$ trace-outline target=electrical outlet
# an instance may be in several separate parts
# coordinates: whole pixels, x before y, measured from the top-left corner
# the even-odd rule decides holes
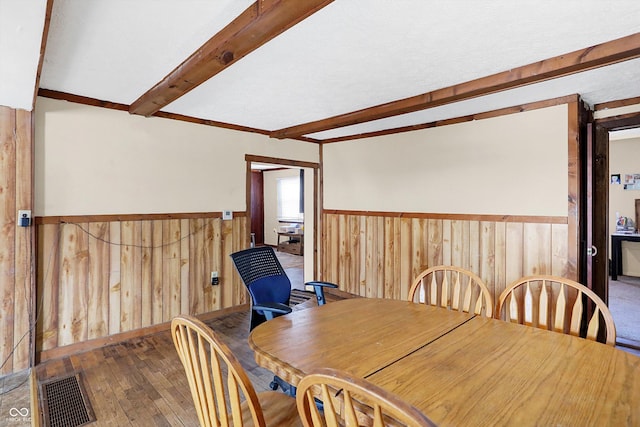
[[[214,286],[218,285],[219,283],[218,272],[216,271],[212,272],[211,273],[211,285]]]
[[[29,210],[19,210],[18,213],[18,223],[20,227],[29,227],[31,224],[31,211]]]
[[[233,218],[233,211],[229,210],[226,210],[222,211],[222,219],[225,220],[232,220]]]

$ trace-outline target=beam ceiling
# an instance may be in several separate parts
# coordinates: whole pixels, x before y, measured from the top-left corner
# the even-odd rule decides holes
[[[332,2],[334,0],[314,0],[296,1],[274,0],[258,0],[228,25],[215,35],[161,81],[131,104],[129,111],[132,114],[151,116],[170,103],[222,71],[238,60]]]
[[[640,32],[632,35],[513,69],[460,84],[411,97],[313,122],[298,125],[272,132],[269,136],[280,139],[294,138],[327,130],[361,123],[413,112],[502,91],[569,75],[640,57]]]

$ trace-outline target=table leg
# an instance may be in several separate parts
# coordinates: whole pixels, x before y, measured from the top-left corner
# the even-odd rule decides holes
[[[612,236],[611,245],[612,254],[611,277],[612,280],[617,280],[618,273],[621,271],[621,241]]]

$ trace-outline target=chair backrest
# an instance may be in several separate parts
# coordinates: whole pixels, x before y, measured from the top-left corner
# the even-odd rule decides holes
[[[226,345],[218,339],[214,332],[201,321],[191,316],[182,315],[174,318],[171,323],[171,331],[174,344],[180,359],[184,367],[197,413],[201,426],[242,426],[242,416],[241,401],[246,399],[254,426],[265,426],[264,416],[256,393],[242,366]]]
[[[401,425],[414,427],[435,425],[419,410],[396,396],[362,378],[354,377],[346,373],[327,368],[323,368],[312,372],[301,380],[298,386],[296,398],[299,414],[305,427],[325,427],[372,425],[376,427],[391,425]],[[316,399],[322,401],[323,411],[318,410]]]
[[[600,314],[606,328],[606,344],[615,346],[616,336],[615,325],[611,314],[605,303],[591,290],[578,282],[565,278],[547,275],[523,277],[510,285],[500,294],[498,308],[498,317],[513,322],[586,338],[592,340],[596,340],[601,326]],[[586,321],[586,331],[581,332],[583,314],[587,308],[585,304],[584,298],[592,302]]]
[[[268,246],[258,246],[233,253],[230,255],[239,274],[244,283],[247,287],[257,280],[268,276],[281,275],[286,275],[285,271],[281,265],[272,247]]]
[[[291,283],[284,269],[281,265],[272,247],[266,246],[260,246],[233,253],[230,255],[237,271],[243,282],[246,286],[252,298],[252,303],[257,304],[268,302],[276,302],[288,305],[291,291]]]
[[[494,305],[492,296],[488,288],[481,278],[471,271],[459,267],[440,265],[426,269],[416,277],[409,291],[408,300],[442,307],[453,310],[477,314],[492,318]]]

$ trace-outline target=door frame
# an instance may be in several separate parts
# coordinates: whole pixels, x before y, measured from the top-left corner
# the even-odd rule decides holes
[[[313,277],[317,279],[319,265],[318,252],[319,254],[318,245],[321,227],[321,219],[319,215],[320,210],[319,183],[319,174],[320,164],[313,162],[303,161],[247,154],[245,155],[246,167],[246,207],[247,223],[251,223],[251,163],[261,163],[278,165],[293,168],[309,168],[313,170],[313,186],[314,190],[313,197],[313,210],[314,226],[312,231],[313,249],[312,257],[313,263]],[[247,227],[247,232],[245,238],[245,242],[250,242],[250,227]],[[303,257],[308,256],[306,248]],[[305,233],[308,231],[305,226]],[[305,206],[305,213],[307,211]]]
[[[609,214],[609,132],[612,131],[640,127],[640,112],[622,115],[593,120],[594,126],[594,155],[592,164],[593,176],[593,228],[589,231],[594,244],[599,250],[597,260],[593,266],[593,291],[608,305],[609,277],[609,232],[608,228]]]

